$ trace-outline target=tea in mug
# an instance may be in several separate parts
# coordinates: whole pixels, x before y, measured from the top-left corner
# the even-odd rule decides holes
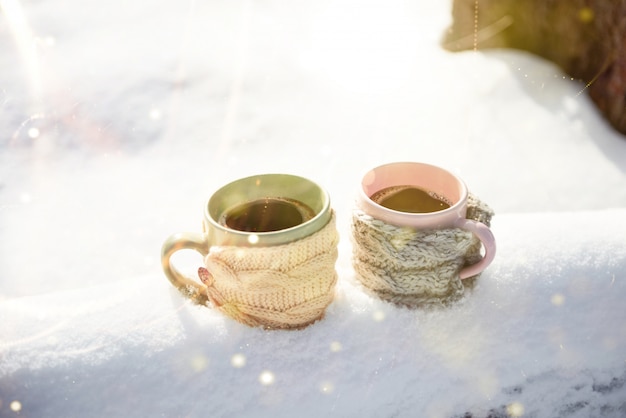
[[[225,211],[223,215],[219,218],[219,223],[229,228],[241,231],[250,232],[268,232],[286,229],[299,225],[311,219],[315,216],[314,210],[300,201],[287,198],[268,197],[261,199],[244,203]]]
[[[451,207],[450,203],[432,193],[414,186],[402,185],[400,186],[393,186],[382,189],[373,194],[370,198],[375,202],[389,209],[403,212],[414,213],[428,213],[440,211]]]

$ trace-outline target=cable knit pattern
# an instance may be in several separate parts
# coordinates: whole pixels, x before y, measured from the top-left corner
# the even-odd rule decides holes
[[[251,326],[262,326],[266,328],[301,328],[321,318],[327,306],[332,302],[337,278],[335,264],[338,255],[337,248],[339,237],[334,212],[328,224],[311,236],[284,245],[261,247],[212,246],[205,260],[206,268],[200,268],[198,274],[207,288],[207,295],[212,303],[225,314],[241,322]]]
[[[434,230],[416,230],[412,228],[392,225],[373,218],[358,209],[354,209],[351,223],[353,252],[353,264],[358,280],[382,299],[398,304],[412,307],[432,305],[446,305],[461,298],[464,293],[464,286],[458,275],[461,269],[480,260],[481,241],[471,233],[457,228]],[[474,196],[470,195],[467,214],[468,219],[478,220],[489,226],[493,211]]]

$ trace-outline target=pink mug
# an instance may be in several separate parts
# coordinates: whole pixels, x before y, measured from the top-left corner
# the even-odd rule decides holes
[[[495,238],[487,225],[470,219],[466,219],[467,205],[469,192],[464,182],[457,176],[439,167],[427,164],[415,162],[399,162],[383,165],[375,168],[366,173],[362,180],[361,187],[357,197],[357,205],[363,212],[372,217],[392,225],[409,227],[422,230],[429,229],[460,228],[470,232],[480,239],[484,249],[484,257],[478,262],[466,267],[460,271],[459,276],[463,279],[474,276],[482,272],[494,260],[496,249]],[[370,198],[375,193],[392,186],[411,186],[428,191],[450,203],[449,208],[427,213],[406,212],[390,209],[377,203]]]

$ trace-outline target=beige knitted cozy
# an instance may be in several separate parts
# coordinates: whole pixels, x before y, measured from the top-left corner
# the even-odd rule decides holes
[[[473,264],[481,258],[481,241],[471,233],[457,228],[434,230],[416,230],[411,228],[395,226],[373,218],[358,209],[354,209],[351,223],[353,252],[353,265],[357,278],[364,286],[382,299],[401,305],[412,307],[435,305],[446,305],[461,298],[464,293],[464,284],[471,284],[477,276],[460,281],[459,272],[464,266]],[[467,218],[479,221],[489,226],[493,212],[489,207],[471,194],[468,201]]]
[[[205,260],[206,268],[200,268],[198,274],[206,286],[209,300],[223,313],[241,322],[251,326],[262,326],[266,328],[301,328],[322,317],[326,307],[332,302],[337,278],[335,264],[338,255],[337,248],[339,237],[336,227],[334,212],[329,223],[311,236],[284,245],[262,247],[213,246]]]

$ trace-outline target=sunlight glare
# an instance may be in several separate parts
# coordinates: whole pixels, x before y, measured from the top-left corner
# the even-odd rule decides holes
[[[415,30],[407,16],[407,11],[401,3],[381,4],[371,1],[348,2],[340,4],[332,4],[313,20],[314,27],[308,44],[301,56],[301,63],[305,68],[322,73],[348,89],[362,91],[384,92],[401,87],[412,72],[418,57],[418,50],[415,45]]]
[[[56,45],[56,41],[54,37],[50,36],[46,36],[42,41],[46,46],[51,47],[55,46]]]
[[[23,61],[35,102],[39,102],[41,95],[41,82],[39,61],[36,49],[36,38],[33,33],[31,28],[27,21],[25,14],[19,0],[0,0],[0,9],[4,14],[10,31],[15,39],[18,51]]]

